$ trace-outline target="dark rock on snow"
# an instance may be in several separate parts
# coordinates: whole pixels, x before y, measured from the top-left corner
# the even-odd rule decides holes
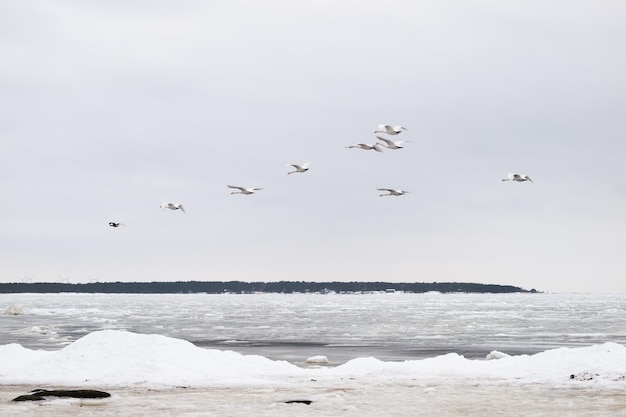
[[[596,379],[600,376],[598,374],[589,372],[579,372],[581,373],[569,375],[571,380],[584,381],[591,381]]]
[[[39,401],[44,400],[48,397],[70,398],[87,399],[94,399],[107,398],[111,396],[109,393],[103,391],[93,390],[50,390],[36,389],[25,395],[18,396],[12,400],[17,402],[22,401]]]
[[[286,400],[288,401],[284,401],[284,403],[289,404],[297,403],[309,405],[314,401],[311,400]]]

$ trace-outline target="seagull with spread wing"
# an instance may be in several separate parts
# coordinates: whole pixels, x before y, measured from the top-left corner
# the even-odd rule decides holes
[[[385,125],[381,125],[378,125],[378,129],[373,132],[376,133],[385,133],[391,135],[395,135],[400,134],[403,130],[407,130],[405,127],[396,125],[397,126]]]
[[[185,210],[182,204],[181,203],[177,203],[165,202],[166,203],[162,203],[160,206],[161,209],[180,210],[185,213]]]
[[[384,138],[380,136],[376,136],[378,140],[382,141],[384,143],[376,143],[383,146],[389,149],[401,149],[405,147],[400,145],[410,141],[394,141]]]
[[[376,144],[371,145],[363,143],[357,143],[359,144],[355,144],[345,147],[349,149],[356,148],[366,150],[374,150],[377,152],[382,152],[382,149]]]
[[[306,163],[302,164],[291,164],[287,165],[295,168],[296,169],[287,173],[288,174],[299,173],[303,173],[308,171],[309,169],[310,163]]]
[[[239,190],[240,191],[234,191],[230,193],[232,194],[236,194],[249,195],[253,194],[257,191],[263,189],[261,188],[246,188],[237,186],[227,185],[228,188]]]
[[[384,191],[388,193],[384,194],[379,194],[380,197],[385,196],[400,196],[404,195],[408,193],[408,191],[395,189],[380,188],[376,189],[379,191]]]
[[[510,181],[521,182],[528,181],[532,183],[533,183],[533,181],[528,175],[524,175],[515,173],[508,173],[506,178],[503,178],[502,181]]]

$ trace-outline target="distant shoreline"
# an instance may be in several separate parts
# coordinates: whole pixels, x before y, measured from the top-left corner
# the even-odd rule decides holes
[[[356,293],[391,292],[424,293],[429,292],[452,293],[537,293],[536,289],[526,290],[515,286],[505,285],[455,282],[409,283],[377,282],[314,282],[292,281],[263,282],[223,281],[176,281],[172,282],[111,282],[75,283],[0,283],[0,294],[19,293],[100,293],[123,294],[187,294],[206,293],[211,294],[234,293],[244,294],[249,293]]]

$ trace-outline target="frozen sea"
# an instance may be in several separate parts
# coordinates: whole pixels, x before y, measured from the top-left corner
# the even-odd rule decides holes
[[[0,416],[41,415],[64,416],[70,408],[84,415],[242,415],[453,416],[626,416],[626,294],[421,294],[385,293],[381,294],[203,294],[148,295],[74,294],[0,294],[0,310],[21,314],[0,314]],[[10,402],[11,398],[36,388],[104,388],[115,394],[109,400],[77,401],[62,399],[27,404]],[[284,402],[291,400],[308,400],[310,404]]]

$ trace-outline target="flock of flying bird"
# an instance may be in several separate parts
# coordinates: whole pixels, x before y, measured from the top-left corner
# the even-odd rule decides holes
[[[371,144],[359,143],[347,146],[345,148],[352,149],[373,150],[377,152],[383,152],[382,147],[393,150],[403,149],[403,144],[410,141],[394,141],[379,135],[375,135],[379,142]],[[407,130],[405,127],[397,125],[396,126],[388,125],[378,125],[378,129],[373,132],[376,134],[380,133],[390,135],[397,135]],[[227,185],[227,187],[237,191],[232,191],[231,194],[251,195],[258,191],[262,190],[262,188],[247,188],[239,186]],[[532,183],[532,179],[527,175],[514,173],[510,173],[501,181],[508,181],[523,182],[528,181]],[[404,190],[385,188],[379,188],[376,190],[386,192],[378,196],[402,196],[409,192]],[[310,163],[292,164],[287,165],[295,169],[287,173],[288,175],[296,173],[306,173],[309,169]],[[161,209],[179,210],[185,213],[185,209],[181,203],[164,202],[160,206]],[[115,228],[125,224],[118,222],[109,222],[109,226]]]
[[[373,144],[358,143],[345,147],[349,149],[356,148],[366,150],[373,150],[377,152],[382,152],[381,146],[386,147],[384,148],[395,150],[403,148],[402,144],[410,141],[393,141],[382,136],[376,135],[376,138],[380,141]],[[383,133],[391,135],[399,135],[403,130],[407,130],[404,126],[379,125],[377,130],[373,133]],[[406,194],[409,192],[405,190],[383,188],[379,188],[376,190],[386,192],[386,194],[379,194],[379,196],[401,196]]]

